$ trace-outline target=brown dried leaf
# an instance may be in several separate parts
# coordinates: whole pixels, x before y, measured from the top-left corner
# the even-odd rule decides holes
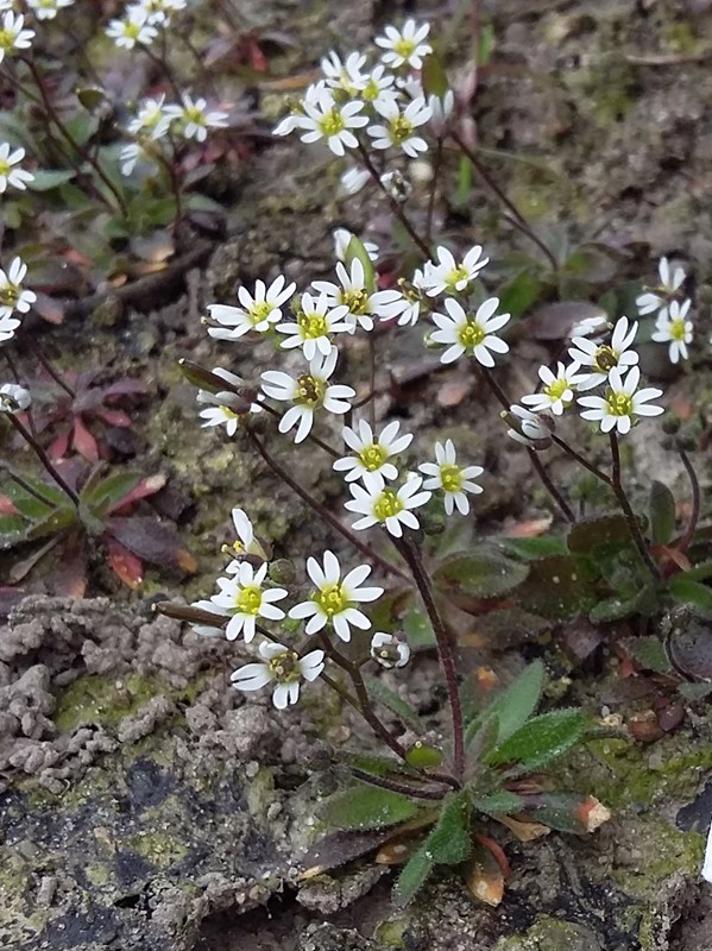
[[[540,823],[525,819],[519,819],[508,816],[499,816],[498,821],[509,829],[520,842],[530,842],[547,835],[551,832],[550,828]]]

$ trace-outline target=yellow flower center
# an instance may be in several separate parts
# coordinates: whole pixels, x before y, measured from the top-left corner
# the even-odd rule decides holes
[[[482,327],[475,320],[469,320],[458,330],[458,338],[460,343],[467,349],[473,349],[483,341],[486,335]]]
[[[369,300],[368,292],[364,289],[359,290],[343,291],[340,296],[341,302],[349,308],[349,312],[356,315],[362,315],[366,313]]]
[[[672,321],[669,327],[670,338],[677,341],[684,341],[686,331],[685,324],[685,319],[679,318]]]
[[[298,680],[300,675],[299,666],[299,657],[295,651],[288,650],[275,656],[268,661],[267,666],[275,681],[279,683],[290,683]]]
[[[124,25],[124,34],[126,37],[135,41],[139,39],[141,28],[139,24],[132,22],[126,22]]]
[[[235,419],[239,418],[239,414],[237,413],[229,407],[221,404],[220,409],[223,413],[226,419]]]
[[[10,173],[11,169],[11,165],[6,161],[0,159],[0,176],[6,176]]]
[[[325,386],[324,381],[307,374],[305,374],[297,378],[297,392],[295,401],[301,404],[309,406],[315,406],[321,403],[325,390]]]
[[[15,284],[8,284],[0,288],[0,303],[6,306],[14,306],[19,299],[20,294],[20,290]]]
[[[445,278],[445,284],[451,288],[456,286],[460,282],[464,280],[468,280],[469,276],[468,270],[461,264],[451,271]]]
[[[631,397],[623,392],[618,392],[608,389],[606,392],[606,402],[610,414],[617,417],[630,416],[633,410],[633,401]]]
[[[205,117],[202,111],[198,108],[194,106],[189,106],[184,109],[184,120],[189,123],[192,123],[196,125],[204,125],[205,121]]]
[[[307,314],[300,310],[297,316],[297,323],[300,329],[303,339],[316,339],[326,335],[328,330],[325,316],[314,313]]]
[[[262,603],[262,592],[259,586],[253,585],[248,585],[240,590],[236,597],[235,604],[236,609],[243,613],[251,615],[257,615]]]
[[[390,120],[390,130],[392,140],[396,143],[402,143],[412,135],[414,129],[413,124],[404,116],[400,115]]]
[[[545,395],[554,400],[560,400],[563,396],[563,395],[570,386],[566,379],[556,379],[550,384],[544,387],[543,391]],[[567,402],[571,402],[571,397],[565,401]]]
[[[461,491],[463,479],[461,470],[457,465],[451,464],[447,464],[440,467],[440,476],[443,489],[447,492],[456,492]]]
[[[383,522],[388,518],[398,515],[404,508],[402,501],[397,496],[396,492],[391,489],[385,489],[380,495],[373,507],[373,514],[379,521]]]
[[[250,306],[249,314],[253,326],[256,326],[265,320],[269,315],[273,309],[271,304],[266,301],[255,302]]]
[[[323,134],[328,137],[336,135],[344,130],[345,126],[344,120],[339,110],[333,108],[323,116],[319,121],[319,126]]]
[[[360,94],[363,99],[367,101],[374,101],[378,96],[380,91],[377,82],[372,78],[370,78],[364,88],[362,89]]]
[[[235,539],[231,544],[226,543],[221,546],[221,553],[226,554],[230,554],[241,555],[245,553],[246,549],[239,539]]]
[[[0,48],[6,51],[10,51],[14,46],[16,35],[11,31],[3,29],[0,29]]]
[[[364,467],[370,472],[379,470],[387,458],[387,451],[379,444],[375,443],[359,451],[358,457]]]
[[[397,54],[405,59],[409,58],[415,50],[416,46],[413,40],[401,36],[393,45],[393,49]]]
[[[618,365],[618,353],[606,344],[597,348],[594,357],[594,366],[601,372],[606,373],[610,370]]]
[[[328,618],[332,618],[346,609],[349,603],[342,590],[341,585],[337,584],[326,585],[313,595],[313,600],[317,603]]]

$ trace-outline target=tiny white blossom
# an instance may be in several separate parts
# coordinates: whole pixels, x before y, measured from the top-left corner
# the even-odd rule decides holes
[[[295,378],[281,371],[268,371],[262,374],[262,388],[267,397],[280,401],[291,402],[292,406],[285,412],[279,424],[279,431],[285,433],[296,426],[295,443],[300,443],[306,438],[312,428],[315,410],[322,408],[335,415],[342,415],[351,409],[349,400],[356,395],[352,387],[345,385],[329,385],[328,381],[336,366],[337,352],[335,348],[325,357],[319,353],[309,361],[308,371]]]
[[[687,299],[681,304],[675,300],[671,301],[669,305],[661,310],[656,321],[656,328],[652,336],[653,341],[669,344],[668,351],[670,361],[676,365],[681,359],[688,360],[688,346],[693,340],[693,323],[687,317],[691,304],[691,300]]]
[[[552,444],[551,435],[555,425],[551,418],[543,414],[534,412],[520,405],[512,404],[508,414],[503,414],[504,418],[511,424],[507,432],[508,437],[530,449],[537,450],[548,448]]]
[[[604,345],[583,337],[575,337],[571,340],[574,346],[567,351],[570,358],[585,368],[591,367],[591,371],[586,371],[586,378],[579,383],[579,389],[584,390],[591,389],[606,381],[611,370],[617,367],[623,374],[630,367],[638,363],[638,353],[631,348],[637,334],[638,322],[630,324],[627,317],[622,316],[615,324],[609,345]]]
[[[167,113],[165,105],[165,94],[156,99],[147,99],[143,101],[137,113],[136,117],[129,122],[128,129],[131,134],[148,133],[151,139],[158,140],[168,132],[171,122],[171,116]]]
[[[432,111],[423,98],[418,98],[409,103],[402,112],[394,99],[379,100],[375,103],[376,111],[386,120],[387,125],[377,124],[369,127],[367,132],[373,139],[373,148],[382,150],[394,147],[402,149],[405,154],[412,158],[417,158],[419,153],[427,151],[427,142],[416,134],[416,129],[430,120]]]
[[[12,261],[8,273],[0,269],[0,321],[10,317],[16,311],[22,314],[27,313],[37,297],[33,291],[23,288],[22,283],[27,273],[27,267],[19,257],[15,257]]]
[[[364,488],[356,482],[351,483],[349,487],[353,498],[345,503],[345,508],[362,516],[351,526],[356,530],[362,530],[377,524],[383,525],[390,534],[400,538],[403,532],[403,526],[415,530],[419,529],[419,522],[412,510],[426,503],[430,498],[432,493],[428,491],[421,491],[423,481],[420,475],[412,475],[398,490],[384,487],[375,483],[370,483]]]
[[[397,290],[376,291],[372,293],[366,288],[364,267],[359,258],[354,258],[349,272],[340,260],[336,265],[336,274],[340,284],[323,281],[314,281],[313,286],[317,292],[326,298],[327,306],[334,308],[346,308],[343,316],[353,333],[358,324],[366,331],[373,330],[374,318],[387,319],[398,315],[403,309],[403,297]]]
[[[285,616],[284,611],[275,606],[274,602],[282,600],[289,593],[283,588],[265,588],[264,584],[268,566],[265,562],[255,571],[251,563],[243,560],[231,577],[222,577],[217,579],[217,584],[220,589],[219,593],[212,596],[210,600],[213,605],[230,617],[225,633],[228,640],[234,640],[243,632],[245,642],[249,643],[255,635],[257,618],[263,618],[275,621],[282,620]]]
[[[580,365],[575,362],[566,367],[560,360],[555,374],[548,366],[542,365],[538,371],[540,379],[544,385],[541,391],[522,397],[521,402],[530,407],[533,411],[538,412],[549,410],[555,415],[562,415],[567,408],[572,404],[576,388],[588,379],[588,374],[579,374]]]
[[[14,51],[29,49],[35,34],[34,30],[24,29],[24,16],[15,14],[12,10],[8,10],[3,16],[0,31],[0,63],[2,63],[6,55],[10,56]]]
[[[333,306],[325,294],[314,297],[306,291],[301,297],[295,319],[277,324],[276,329],[287,336],[280,346],[286,349],[301,347],[307,360],[311,360],[317,353],[327,356],[332,350],[333,346],[331,338],[334,334],[350,331],[351,327],[345,319],[348,313],[348,307],[344,305]]]
[[[200,411],[199,417],[204,420],[202,427],[212,427],[224,425],[228,436],[234,436],[238,428],[240,417],[248,413],[258,413],[263,411],[257,402],[248,403],[232,390],[220,391],[216,393],[199,389],[196,399],[199,404],[208,404],[206,408]],[[212,370],[213,375],[220,377],[233,387],[244,387],[244,382],[240,377],[224,368],[217,367]]]
[[[340,180],[341,186],[345,193],[349,195],[354,195],[361,191],[370,180],[371,176],[368,170],[362,169],[358,167],[352,167],[344,172],[341,176]]]
[[[312,651],[300,658],[296,652],[281,644],[265,641],[259,646],[259,652],[264,662],[250,663],[238,669],[231,674],[231,682],[239,690],[246,692],[256,691],[270,683],[275,683],[272,698],[272,702],[276,709],[282,710],[297,703],[299,698],[301,678],[310,683],[317,679],[324,669],[324,650]]]
[[[477,310],[475,316],[469,316],[454,298],[446,298],[444,303],[448,314],[433,313],[432,318],[439,329],[431,333],[431,339],[437,343],[446,344],[447,348],[441,357],[441,363],[446,364],[451,363],[464,354],[471,355],[482,365],[491,368],[496,364],[490,351],[501,354],[508,352],[509,348],[507,343],[497,336],[496,332],[506,325],[510,318],[509,314],[496,315],[500,299],[493,297],[484,301]]]
[[[437,296],[443,293],[453,294],[464,292],[478,276],[480,272],[489,262],[489,258],[482,257],[483,247],[475,244],[466,254],[460,262],[456,261],[451,252],[444,246],[439,246],[436,251],[438,264],[428,260],[425,265],[423,285],[429,296]]]
[[[432,52],[432,47],[425,41],[430,29],[430,25],[425,23],[418,27],[413,19],[408,19],[400,31],[393,26],[386,26],[384,35],[375,38],[375,44],[385,50],[382,56],[383,63],[394,69],[406,64],[415,70],[421,70],[423,63],[423,58]]]
[[[170,105],[165,108],[166,115],[176,122],[182,135],[188,140],[193,139],[201,143],[205,141],[209,130],[215,128],[225,128],[228,124],[228,114],[221,111],[209,111],[206,98],[198,98],[193,100],[191,96],[183,93],[181,105]]]
[[[640,379],[640,369],[634,365],[624,376],[618,368],[612,369],[608,377],[608,383],[603,397],[595,396],[582,397],[578,399],[579,404],[587,408],[580,414],[584,419],[600,422],[601,432],[608,433],[615,429],[619,434],[624,435],[629,432],[637,416],[656,416],[664,412],[663,407],[648,405],[650,400],[659,398],[663,394],[660,389],[650,387],[637,390]]]
[[[323,553],[323,568],[315,557],[307,558],[307,572],[315,588],[309,599],[294,606],[288,613],[291,619],[309,619],[305,628],[306,635],[311,635],[330,625],[342,641],[349,642],[351,638],[350,625],[366,631],[371,625],[369,620],[355,605],[377,600],[383,593],[383,587],[360,587],[372,571],[369,565],[361,565],[348,572],[342,580],[339,560],[329,549]]]
[[[158,31],[148,23],[148,16],[144,8],[136,8],[128,12],[126,18],[111,20],[106,30],[106,34],[113,40],[117,46],[128,50],[134,49],[137,44],[148,46],[158,37]]]
[[[363,85],[364,81],[363,68],[366,63],[366,56],[358,52],[351,52],[343,62],[337,52],[332,50],[320,61],[321,69],[325,79],[325,83],[328,88],[341,90],[351,97],[355,97]]]
[[[372,638],[370,648],[370,655],[378,664],[386,669],[401,668],[407,664],[410,658],[411,652],[409,645],[404,639],[388,633],[376,632]]]
[[[636,298],[636,303],[641,316],[657,311],[667,306],[670,299],[674,297],[685,281],[685,272],[681,267],[671,268],[666,256],[660,260],[658,269],[660,282],[658,287],[650,289]]]
[[[10,340],[15,336],[15,332],[20,325],[21,321],[11,316],[0,317],[0,344],[4,343]]]
[[[395,101],[399,95],[398,91],[395,87],[395,78],[393,74],[386,72],[383,64],[378,64],[363,78],[359,93],[359,97],[365,102],[377,108],[379,103],[387,101]]]
[[[6,192],[8,186],[24,191],[29,183],[34,181],[35,176],[25,169],[16,167],[25,157],[25,149],[20,147],[11,152],[11,146],[6,142],[0,145],[0,195]]]
[[[261,280],[256,281],[254,295],[250,294],[245,286],[240,286],[237,293],[240,307],[218,304],[209,305],[208,310],[211,318],[222,326],[210,327],[207,332],[214,338],[226,340],[236,340],[251,331],[262,333],[267,331],[282,319],[282,306],[289,300],[296,290],[296,283],[292,282],[287,285],[284,275],[280,275],[268,286]]]
[[[423,299],[424,275],[422,269],[417,269],[410,281],[402,279],[398,282],[403,298],[403,309],[399,315],[397,322],[399,326],[414,326],[419,318]]]
[[[28,5],[39,20],[49,20],[54,19],[61,8],[65,8],[73,4],[75,0],[27,0]]]
[[[168,25],[172,14],[185,9],[187,0],[140,0],[128,8],[129,10],[136,9],[140,9],[146,12],[148,23],[152,25],[164,26]]]
[[[192,622],[191,625],[193,631],[200,637],[220,637],[224,635],[224,630],[222,626],[203,623]],[[226,617],[228,616],[223,609],[218,609],[211,600],[205,599],[190,603],[190,607],[202,611],[204,611],[216,616]]]
[[[406,202],[412,193],[413,189],[412,179],[405,177],[399,169],[393,169],[380,176],[380,180],[381,184],[388,194],[395,200],[400,203]]]
[[[333,234],[334,246],[336,258],[340,261],[345,261],[347,251],[351,240],[355,236],[348,230],[343,228],[339,228],[334,230]],[[376,243],[369,241],[362,241],[363,245],[371,261],[375,262],[379,254],[379,247]]]
[[[346,148],[356,148],[359,142],[351,130],[361,128],[368,124],[368,117],[359,114],[363,108],[363,103],[357,99],[341,105],[336,101],[331,90],[323,87],[316,90],[311,98],[306,98],[303,103],[304,115],[300,121],[300,127],[303,131],[301,138],[302,142],[310,143],[325,139],[330,150],[338,156],[344,156]]]
[[[456,461],[456,451],[453,441],[449,438],[444,445],[439,442],[435,444],[436,463],[424,463],[419,466],[420,471],[428,477],[423,483],[423,487],[428,490],[442,490],[444,494],[444,506],[447,515],[452,515],[455,507],[463,515],[467,515],[471,509],[466,493],[480,494],[484,490],[472,480],[484,472],[483,468],[478,466],[460,467]]]
[[[132,174],[139,160],[146,161],[150,161],[151,157],[146,152],[140,143],[129,143],[121,148],[120,155],[121,171],[123,175],[127,177]]]
[[[251,520],[240,507],[234,507],[231,514],[236,536],[231,543],[222,546],[222,553],[234,555],[237,559],[247,555],[253,555],[266,561],[267,557],[264,548],[255,534]],[[234,560],[226,569],[227,573],[238,573],[240,561]]]
[[[354,454],[336,460],[333,465],[334,470],[345,473],[345,481],[350,482],[360,479],[367,483],[376,481],[382,484],[384,479],[394,480],[398,477],[398,469],[388,460],[406,450],[413,440],[413,434],[398,435],[400,426],[399,421],[394,421],[385,426],[381,433],[376,437],[369,423],[362,419],[356,428],[345,427],[341,433],[344,441]]]
[[[435,134],[438,138],[442,138],[447,131],[449,125],[449,121],[454,111],[455,100],[453,91],[449,88],[442,97],[434,94],[430,95],[428,102],[431,112],[431,117],[430,124]]]
[[[575,323],[571,328],[568,334],[569,339],[573,340],[576,337],[588,337],[598,340],[608,328],[608,320],[605,314],[597,316],[583,318]]]
[[[711,823],[708,831],[703,866],[701,872],[701,876],[707,883],[712,883],[712,823]]]
[[[31,404],[31,394],[27,389],[15,384],[8,383],[0,386],[0,412],[12,415],[26,410]]]

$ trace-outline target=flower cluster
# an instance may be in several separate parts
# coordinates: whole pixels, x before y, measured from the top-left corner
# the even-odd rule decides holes
[[[36,294],[22,285],[27,274],[27,265],[18,257],[14,257],[7,272],[0,268],[0,344],[8,341],[13,338],[21,322],[14,314],[25,315],[36,300]]]
[[[692,301],[688,298],[682,299],[681,294],[686,276],[684,270],[680,267],[671,268],[668,258],[664,257],[659,262],[659,283],[656,287],[648,288],[636,300],[640,315],[657,314],[655,330],[651,338],[657,342],[667,344],[669,358],[673,365],[688,358],[688,345],[693,341],[693,324],[689,314]]]
[[[130,51],[137,46],[150,46],[159,35],[159,29],[168,27],[173,15],[186,8],[188,0],[137,0],[126,7],[123,18],[111,20],[105,33],[120,47]],[[40,5],[45,0],[36,0]]]
[[[36,32],[24,28],[24,15],[16,14],[11,10],[6,10],[2,17],[2,26],[0,30],[0,64],[4,61],[5,57],[11,57],[19,51],[29,50]]]

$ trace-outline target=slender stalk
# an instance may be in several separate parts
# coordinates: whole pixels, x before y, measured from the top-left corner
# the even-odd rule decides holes
[[[79,505],[80,500],[75,490],[71,488],[60,474],[49,458],[46,452],[33,435],[17,418],[14,414],[10,413],[7,416],[11,424],[34,451],[44,468],[52,478],[72,501],[75,506]]]
[[[610,434],[610,444],[612,460],[611,486],[622,509],[632,538],[646,566],[657,583],[661,578],[661,574],[650,553],[641,531],[639,523],[622,485],[620,453],[617,434],[613,430]]]
[[[189,32],[180,32],[177,34],[179,39],[183,42],[195,61],[201,74],[201,78],[209,89],[212,95],[217,99],[219,96],[214,78],[204,64],[203,59],[200,53],[191,41]]]
[[[32,349],[40,364],[50,376],[67,394],[72,400],[77,396],[74,390],[54,367],[35,338],[28,335]]]
[[[567,520],[572,524],[576,524],[576,516],[566,500],[556,487],[546,471],[544,466],[539,458],[536,450],[529,448],[528,451],[531,463],[543,484],[560,509]]]
[[[376,368],[376,358],[375,333],[368,334],[369,354],[369,386],[370,396],[369,409],[370,421],[372,429],[375,433],[376,419],[375,392]]]
[[[450,135],[472,164],[479,176],[507,209],[511,215],[509,219],[516,228],[538,246],[548,259],[554,272],[558,272],[558,263],[553,253],[544,242],[540,239],[514,204],[505,194],[471,148],[467,145],[456,131],[451,131]]]
[[[408,537],[391,540],[408,564],[434,630],[440,662],[445,676],[452,721],[453,737],[453,764],[455,777],[460,781],[463,777],[465,764],[463,715],[458,683],[454,650],[448,633],[436,605],[429,576],[424,566],[418,549]]]
[[[175,201],[176,209],[176,215],[173,226],[174,230],[178,227],[183,215],[182,195],[179,176],[176,170],[176,156],[174,147],[173,161],[168,160],[159,148],[154,153],[166,172]]]
[[[445,790],[434,790],[398,782],[386,777],[373,775],[356,767],[350,767],[350,770],[355,777],[366,783],[398,793],[406,796],[428,800],[440,800],[444,798],[445,794]]]
[[[365,556],[379,565],[385,572],[393,574],[410,583],[410,579],[399,568],[376,553],[369,545],[362,541],[336,518],[324,505],[316,500],[293,479],[273,458],[268,452],[262,442],[248,426],[246,430],[249,438],[263,459],[276,475],[284,481],[304,502],[337,531],[354,547]]]
[[[552,441],[571,457],[600,480],[607,484],[609,487],[613,488],[612,479],[605,473],[597,467],[557,435],[552,433],[551,436]]]
[[[679,449],[679,455],[688,475],[690,481],[692,493],[692,509],[688,525],[683,535],[678,544],[678,550],[685,552],[690,545],[693,539],[701,513],[701,491],[698,478],[691,461],[687,453],[684,449]]]

